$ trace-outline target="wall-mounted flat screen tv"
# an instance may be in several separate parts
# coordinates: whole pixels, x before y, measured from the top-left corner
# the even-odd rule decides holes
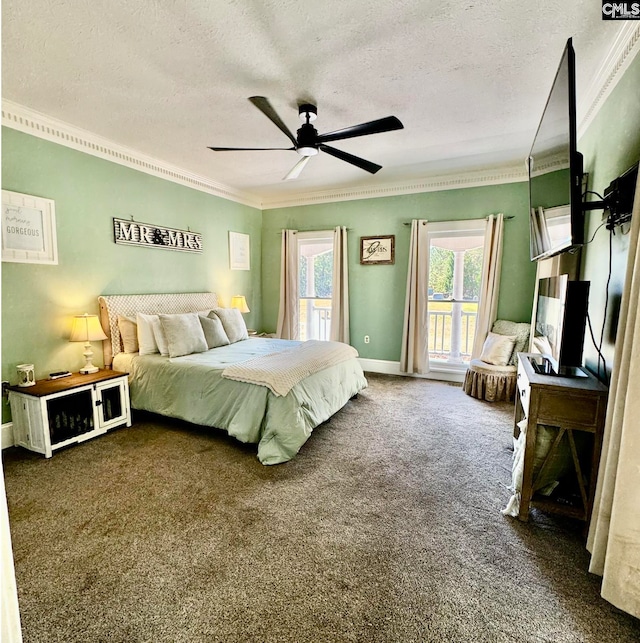
[[[584,216],[582,206],[582,156],[576,151],[576,104],[575,81],[575,57],[571,38],[567,43],[528,158],[530,209],[531,261],[540,260],[582,245],[584,241]]]

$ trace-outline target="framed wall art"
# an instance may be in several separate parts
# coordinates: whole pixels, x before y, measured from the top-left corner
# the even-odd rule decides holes
[[[250,270],[250,235],[248,234],[233,232],[229,231],[229,258],[231,270]]]
[[[58,264],[55,212],[55,204],[53,200],[2,190],[2,219],[1,223],[2,251],[2,261],[9,262],[50,264]]]
[[[389,235],[385,236],[374,236],[360,237],[360,263],[364,265],[387,265],[394,264],[395,258],[395,250],[394,246],[395,240],[395,235]]]

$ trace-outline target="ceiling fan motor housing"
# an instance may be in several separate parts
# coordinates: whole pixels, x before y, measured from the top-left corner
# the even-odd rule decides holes
[[[303,156],[312,156],[318,153],[318,140],[317,142],[318,135],[317,130],[309,123],[304,123],[297,131],[297,144],[296,151]]]

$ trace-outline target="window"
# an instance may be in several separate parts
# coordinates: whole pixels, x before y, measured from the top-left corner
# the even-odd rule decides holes
[[[319,232],[298,232],[297,236],[299,263],[298,268],[299,304],[299,338],[303,341],[311,339],[327,341],[330,337],[332,294],[333,268],[333,231],[321,231]]]
[[[429,223],[429,237],[430,241],[428,298],[429,328],[429,356],[433,366],[440,364],[464,369],[469,362],[474,341],[482,276],[484,237],[486,224],[483,220]]]

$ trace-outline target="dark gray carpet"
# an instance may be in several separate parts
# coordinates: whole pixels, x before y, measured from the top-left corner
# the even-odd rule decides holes
[[[292,463],[266,468],[257,461],[254,447],[242,445],[218,432],[148,415],[138,415],[134,425],[57,453],[51,460],[16,448],[4,451],[5,473],[25,643],[37,642],[368,642],[608,642],[640,640],[640,622],[599,598],[599,579],[587,573],[588,558],[579,524],[536,513],[527,525],[499,514],[510,494],[512,413],[511,404],[487,404],[466,396],[458,386],[415,379],[370,375],[370,388],[315,432]]]

